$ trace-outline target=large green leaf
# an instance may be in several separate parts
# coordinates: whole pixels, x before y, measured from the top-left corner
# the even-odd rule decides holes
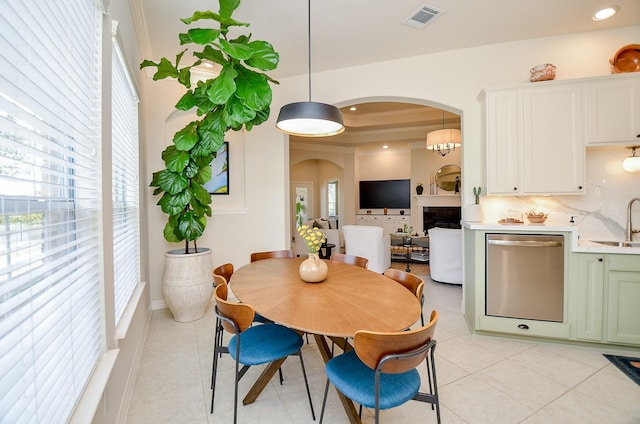
[[[224,104],[235,91],[236,89],[235,78],[237,77],[237,73],[233,66],[224,65],[219,75],[211,84],[207,92],[210,101],[215,104]]]
[[[162,58],[157,67],[157,72],[153,75],[153,80],[158,80],[163,79],[168,77],[175,78],[178,76],[178,71],[176,67],[166,58]]]
[[[206,28],[194,28],[188,30],[187,37],[183,37],[182,34],[180,40],[182,45],[186,43],[183,41],[192,42],[201,45],[206,45],[218,39],[222,31],[216,29]]]
[[[273,70],[276,69],[279,62],[279,54],[274,50],[272,45],[265,41],[253,41],[248,44],[248,46],[253,52],[252,56],[244,62],[249,66],[265,71]]]
[[[178,218],[178,233],[184,236],[184,239],[190,241],[197,240],[203,233],[206,226],[206,218],[202,217],[196,216],[193,211],[187,211],[182,214]]]
[[[192,179],[193,178],[197,175],[199,170],[199,166],[193,161],[190,161],[183,171],[183,173],[188,179]]]
[[[215,49],[211,46],[207,44],[201,52],[194,52],[194,56],[198,57],[200,59],[208,60],[219,64],[224,65],[228,63],[228,61],[220,50]]]
[[[169,146],[162,152],[162,157],[168,170],[178,173],[182,172],[190,161],[190,156],[189,152],[185,151],[179,150],[173,146]]]
[[[231,18],[234,11],[238,8],[240,4],[240,0],[219,0],[219,4],[220,8],[219,12],[221,17],[227,19]]]
[[[179,193],[186,189],[188,185],[188,180],[182,175],[165,169],[165,170],[160,171],[154,175],[154,180],[157,180],[158,187],[163,190],[163,191],[172,195]]]
[[[191,191],[187,190],[183,190],[182,192],[173,195],[166,192],[157,203],[161,206],[162,211],[170,215],[175,215],[180,213],[189,203],[192,197]]]
[[[270,107],[266,107],[266,108],[257,112],[255,117],[252,120],[245,123],[246,130],[249,131],[254,127],[252,126],[257,126],[267,121],[269,117],[270,113]]]
[[[234,128],[239,127],[245,123],[255,119],[256,112],[253,108],[249,107],[242,101],[235,96],[233,97],[229,99],[223,113],[224,120],[228,126]]]
[[[190,205],[192,209],[197,216],[201,216],[204,217],[205,215],[211,217],[212,215],[212,211],[210,206],[205,204],[203,204],[192,198],[192,203],[191,201]]]
[[[184,240],[184,237],[181,237],[178,233],[177,229],[177,225],[175,224],[170,220],[166,223],[166,224],[164,228],[163,233],[165,240],[169,241],[170,242],[180,242]],[[177,224],[177,219],[176,222]]]
[[[188,18],[184,18],[180,19],[183,23],[187,24],[187,25],[192,23],[193,22],[203,19],[209,19],[217,21],[220,21],[220,17],[218,14],[211,11],[197,11],[193,13],[192,17]]]
[[[271,104],[272,98],[272,92],[268,82],[264,75],[241,66],[237,66],[238,76],[236,79],[236,94],[247,106],[255,111],[261,110],[265,107]]]
[[[229,42],[221,38],[219,42],[222,51],[231,57],[237,60],[247,60],[252,56],[253,52],[251,48],[244,44]]]
[[[198,173],[194,178],[194,180],[201,184],[205,184],[209,181],[211,180],[212,172],[212,171],[211,167],[207,165],[208,166],[201,166],[198,171]]]
[[[177,109],[185,111],[189,110],[195,106],[196,104],[196,99],[194,96],[192,91],[188,90],[182,97],[175,106],[176,108]]]
[[[191,66],[180,69],[179,68],[177,80],[180,84],[188,88],[192,87],[191,86],[191,67],[194,66],[198,66],[201,62],[202,61],[198,61]]]
[[[191,188],[193,197],[198,200],[201,204],[206,205],[210,204],[212,202],[211,197],[207,190],[204,186],[196,182],[192,182]]]
[[[193,157],[197,159],[197,158],[208,157],[212,155],[217,149],[215,148],[216,144],[215,142],[216,138],[215,138],[208,132],[203,133],[204,137],[205,138],[201,137],[199,142],[195,145],[191,152]]]
[[[173,141],[177,149],[185,151],[189,151],[198,141],[199,139],[197,131],[197,122],[192,121],[174,135]]]

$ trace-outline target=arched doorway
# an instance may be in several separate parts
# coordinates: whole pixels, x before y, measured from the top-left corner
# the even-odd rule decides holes
[[[339,104],[346,126],[345,132],[336,136],[320,138],[289,137],[290,181],[307,181],[316,179],[294,174],[294,167],[303,160],[329,160],[339,163],[343,171],[340,189],[343,200],[340,206],[340,224],[354,223],[359,210],[357,185],[360,179],[391,179],[395,175],[412,180],[412,184],[423,183],[429,195],[429,185],[436,170],[445,165],[461,165],[461,150],[443,157],[426,149],[426,136],[429,132],[444,128],[461,129],[461,112],[454,108],[420,99],[375,97],[356,99]],[[422,228],[422,208],[412,204],[412,224],[417,230]],[[292,235],[296,235],[295,218],[296,195],[291,192],[291,211]],[[394,162],[394,166],[388,165],[387,159],[393,155],[404,156]],[[316,184],[314,198],[320,200],[320,184]],[[314,208],[320,208],[319,202]]]

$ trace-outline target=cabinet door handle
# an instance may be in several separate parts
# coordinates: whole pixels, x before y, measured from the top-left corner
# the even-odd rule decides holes
[[[514,187],[513,190],[516,191],[519,189],[516,187]]]
[[[603,258],[598,258],[599,263],[600,262],[603,262]]]
[[[579,185],[581,186],[578,186],[578,189],[581,190],[583,189],[583,186]]]

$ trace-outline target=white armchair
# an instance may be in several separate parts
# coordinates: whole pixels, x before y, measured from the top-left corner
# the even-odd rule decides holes
[[[376,226],[352,225],[344,225],[342,229],[345,242],[345,254],[366,257],[369,261],[367,269],[378,273],[382,273],[391,266],[390,249],[390,236],[383,233],[383,228]]]
[[[428,230],[429,238],[429,257],[430,275],[431,279],[438,282],[454,284],[462,284],[462,229],[440,228],[432,228]]]

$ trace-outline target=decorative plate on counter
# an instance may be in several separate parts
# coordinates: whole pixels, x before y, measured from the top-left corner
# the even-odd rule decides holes
[[[512,218],[505,218],[498,221],[498,223],[502,225],[516,225],[525,223],[521,220]]]

